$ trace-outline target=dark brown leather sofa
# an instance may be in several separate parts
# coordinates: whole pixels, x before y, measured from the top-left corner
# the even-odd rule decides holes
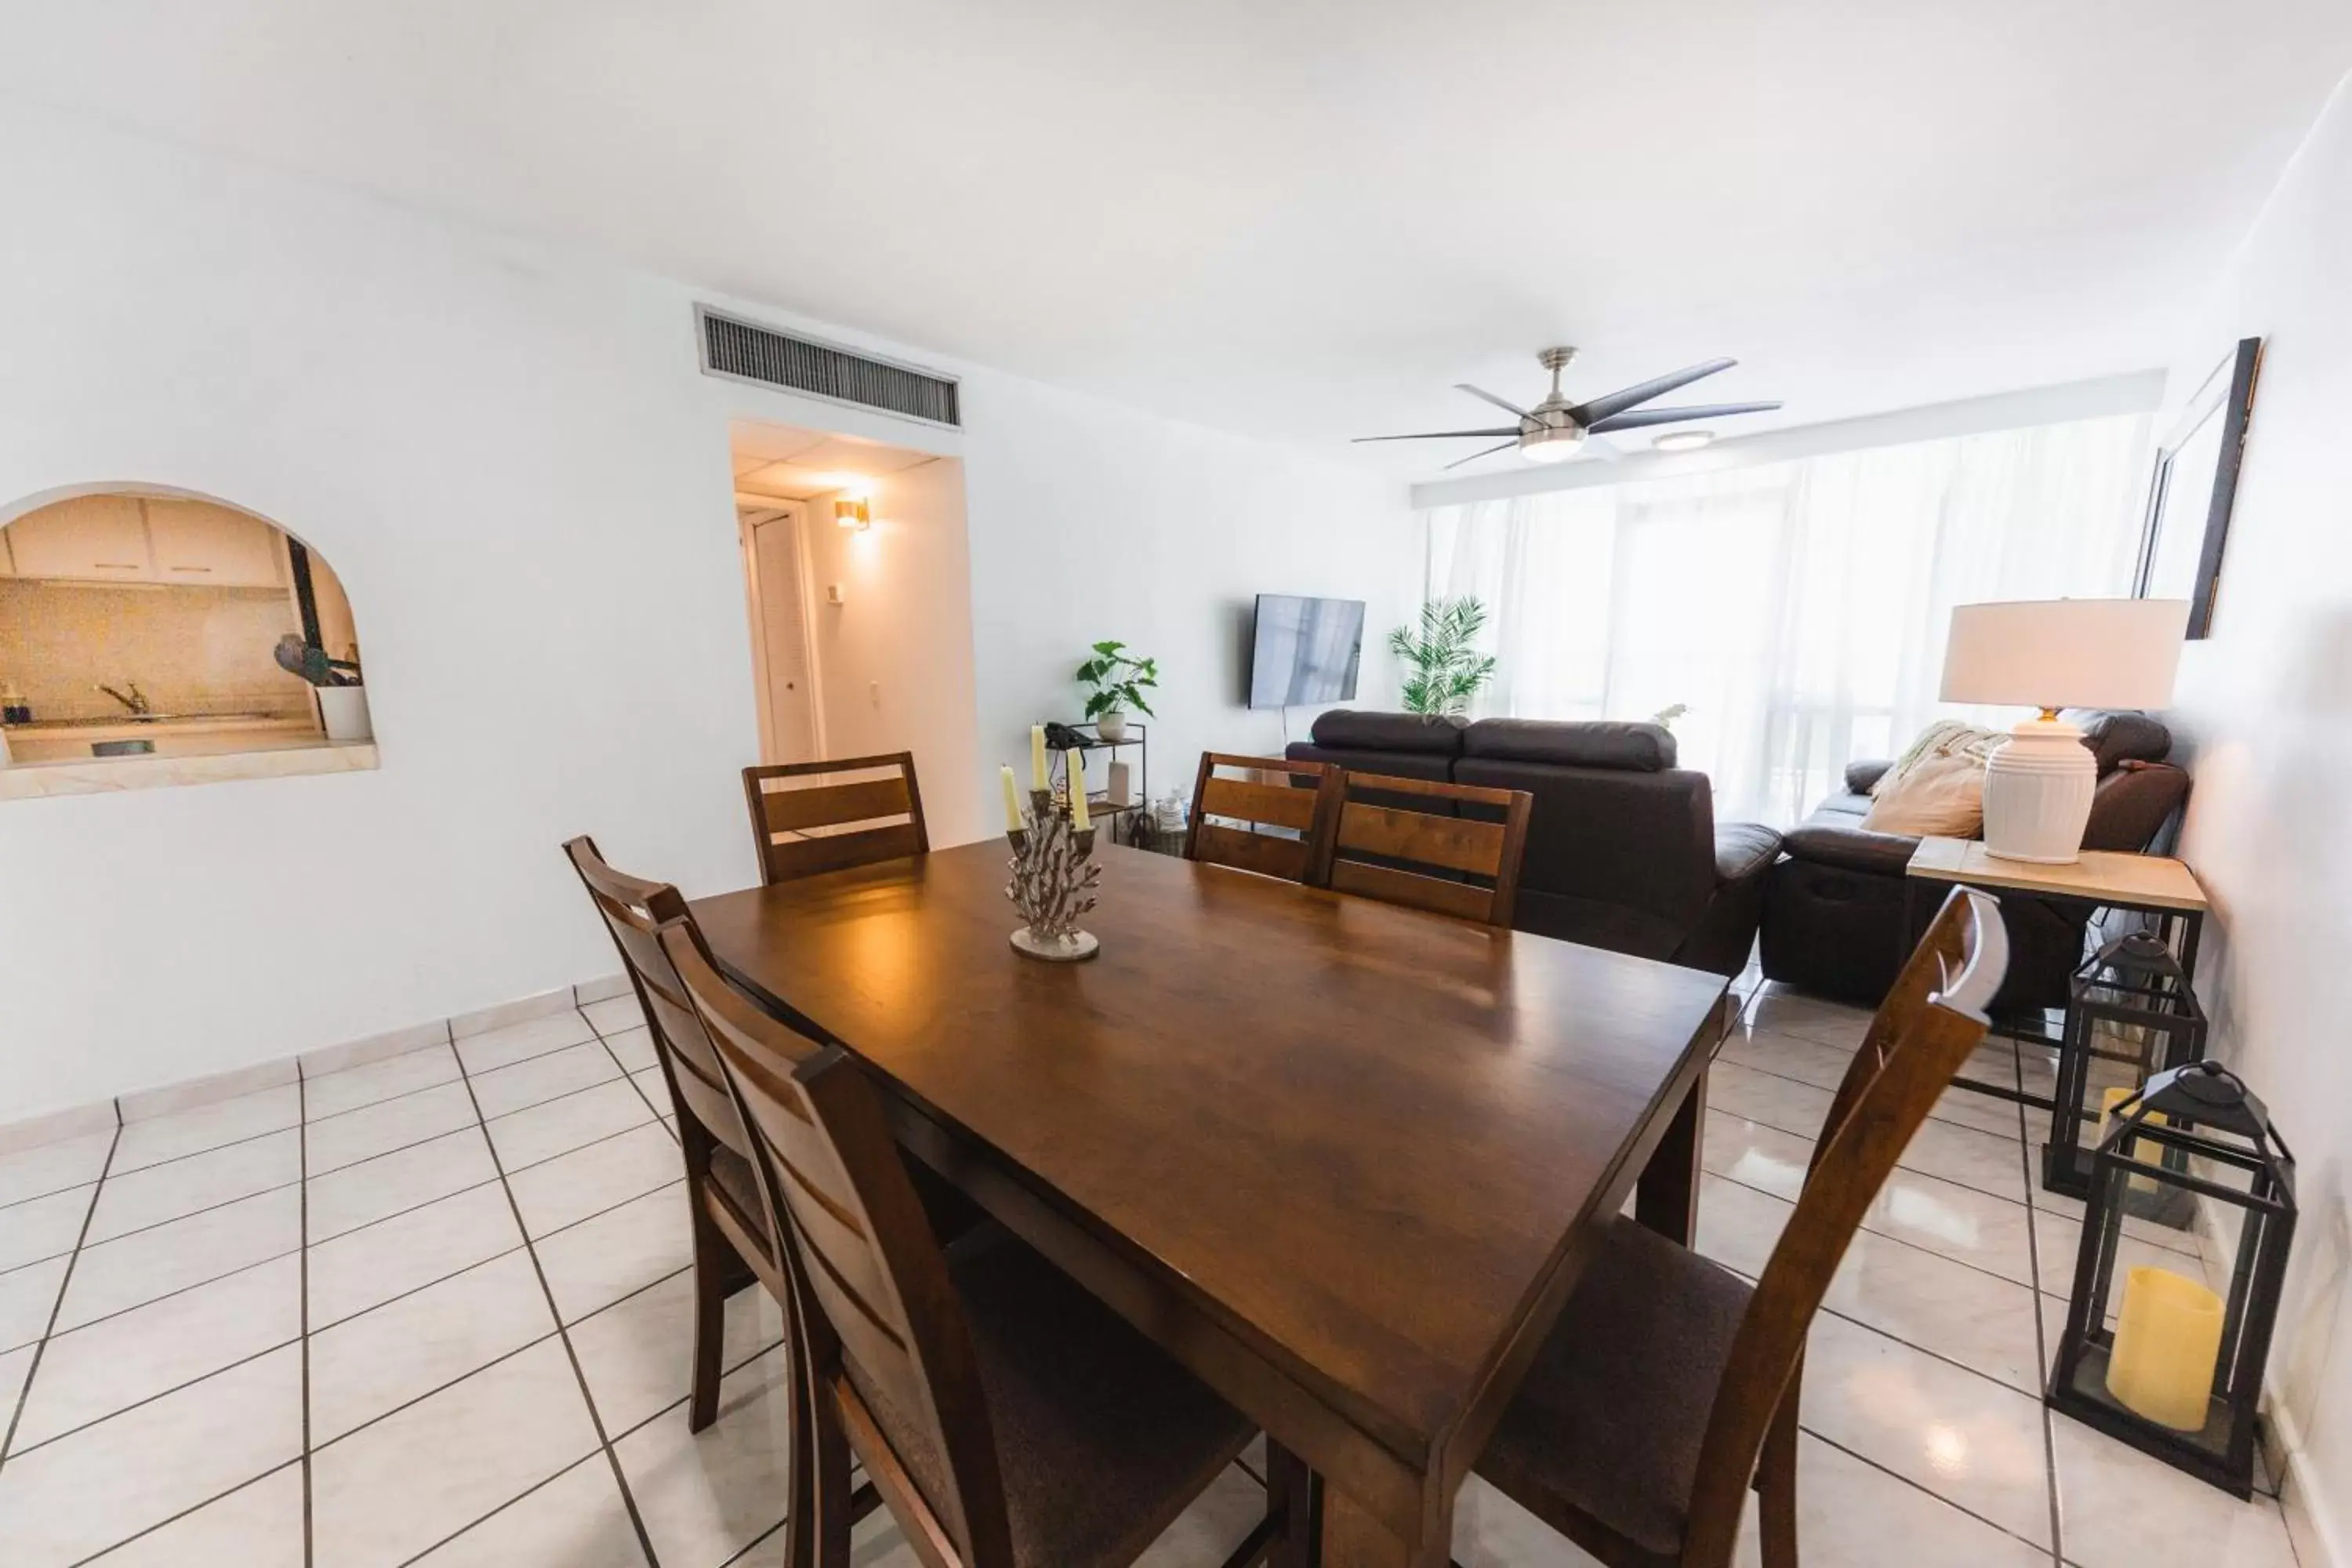
[[[1867,760],[1845,769],[1846,793],[1832,796],[1781,842],[1782,855],[1765,880],[1760,963],[1767,977],[1824,996],[1875,1006],[1940,902],[1934,895],[1907,899],[1906,868],[1919,841],[1916,837],[1867,830],[1860,826],[1871,805],[1868,792],[1892,763]],[[2099,777],[2084,847],[2095,850],[2147,851],[2186,799],[2188,774],[2164,762],[2171,743],[2164,723],[2143,712],[2069,711],[2096,759]],[[2001,899],[2011,950],[2008,978],[1995,1005],[2006,1012],[2065,1005],[2068,977],[2080,963],[2091,904],[2005,893]]]
[[[1288,757],[1335,763],[1357,771],[1525,790],[1535,798],[1514,921],[1517,929],[1731,975],[1745,966],[1758,928],[1764,881],[1780,837],[1761,826],[1714,824],[1711,784],[1704,773],[1677,768],[1675,737],[1656,724],[1495,720],[1470,722],[1340,709],[1318,715],[1309,741],[1290,744]]]

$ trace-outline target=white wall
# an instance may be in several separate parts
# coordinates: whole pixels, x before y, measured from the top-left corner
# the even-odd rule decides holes
[[[982,781],[990,788],[997,766],[1026,758],[1028,726],[1040,720],[1081,720],[1084,698],[1072,675],[1094,641],[1114,637],[1159,660],[1160,683],[1150,725],[1150,792],[1190,791],[1202,749],[1278,754],[1285,736],[1304,740],[1312,713],[1246,710],[1247,626],[1258,592],[1365,599],[1368,608],[1358,707],[1394,707],[1398,684],[1384,637],[1418,602],[1420,565],[1403,487],[1386,479],[1229,435],[1182,426],[1025,382],[973,403],[967,422]]]
[[[978,767],[971,595],[962,461],[946,457],[873,479],[868,488],[871,525],[863,531],[843,530],[834,522],[831,495],[806,501],[810,612],[825,755],[836,757],[913,751],[932,842],[941,847],[971,841],[991,831],[988,797],[967,785]],[[842,603],[829,602],[829,586],[841,589]]]
[[[0,804],[0,1122],[480,1006],[611,971],[614,961],[555,847],[586,829],[620,862],[706,893],[753,879],[736,769],[756,758],[756,728],[726,424],[730,416],[835,429],[964,458],[977,655],[964,778],[925,779],[945,842],[1032,715],[1075,709],[1066,675],[1089,637],[1118,634],[1160,656],[1171,675],[1163,767],[1202,744],[1271,744],[1274,719],[1240,712],[1232,615],[1258,588],[1363,595],[1400,615],[1410,562],[1402,488],[1244,440],[1174,425],[828,327],[824,332],[962,374],[970,429],[961,437],[699,375],[686,289],[549,247],[478,230],[32,108],[0,108],[0,509],[66,485],[138,480],[222,497],[315,542],[346,583],[365,637],[381,772]]]
[[[2352,80],[2347,80],[2289,169],[2172,368],[2172,398],[2185,398],[2242,335],[2268,340],[2210,639],[2188,647],[2175,717],[2191,749],[2194,783],[2181,847],[2216,902],[2222,940],[2200,963],[2202,992],[2215,1015],[2217,1049],[2267,1100],[2300,1160],[2302,1213],[2280,1342],[2271,1362],[2277,1432],[2299,1450],[2291,1458],[2288,1510],[2305,1564],[2352,1564],[2352,1337],[2347,1333],[2347,1186],[2352,1186]]]

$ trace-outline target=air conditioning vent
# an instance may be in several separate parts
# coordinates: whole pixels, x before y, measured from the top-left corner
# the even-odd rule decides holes
[[[960,427],[959,389],[956,381],[728,317],[704,307],[697,307],[703,369],[709,374],[739,379],[953,427]]]

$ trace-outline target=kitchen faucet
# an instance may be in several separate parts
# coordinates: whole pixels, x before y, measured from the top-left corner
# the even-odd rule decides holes
[[[131,715],[144,716],[152,712],[152,704],[134,680],[124,682],[126,690],[119,690],[110,685],[99,682],[94,689],[119,701]]]

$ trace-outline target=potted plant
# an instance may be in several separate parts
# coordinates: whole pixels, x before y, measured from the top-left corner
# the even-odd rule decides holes
[[[1129,657],[1122,641],[1107,640],[1092,644],[1092,656],[1078,667],[1075,679],[1089,689],[1085,708],[1086,718],[1095,722],[1099,738],[1116,743],[1126,738],[1129,710],[1155,717],[1143,690],[1157,687],[1156,658]]]
[[[1486,619],[1486,608],[1475,595],[1428,601],[1423,605],[1418,627],[1398,627],[1391,634],[1389,647],[1407,670],[1402,691],[1406,711],[1432,717],[1461,717],[1466,713],[1470,701],[1494,675],[1497,658],[1478,653],[1474,644]]]

